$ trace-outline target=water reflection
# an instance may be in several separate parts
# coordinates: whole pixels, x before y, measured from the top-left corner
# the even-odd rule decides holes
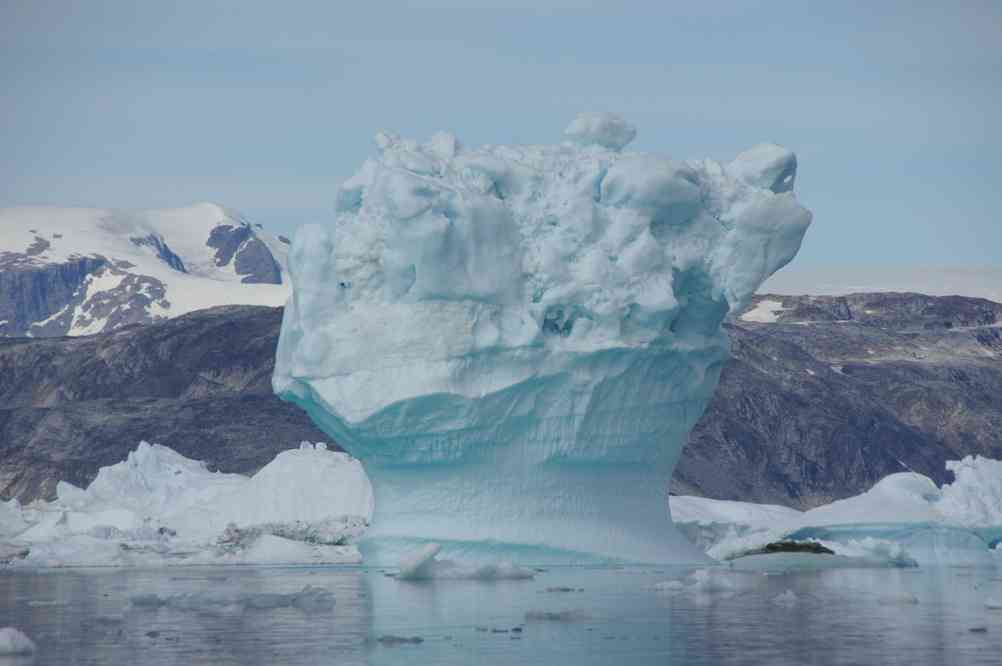
[[[0,664],[306,664],[736,664],[759,663],[884,664],[996,664],[1002,649],[1002,612],[985,608],[986,598],[1002,598],[1002,579],[996,569],[885,570],[828,570],[779,575],[721,570],[692,576],[692,571],[665,569],[551,568],[529,581],[484,582],[468,581],[403,582],[372,568],[241,568],[173,571],[73,570],[0,574],[0,625],[18,625],[36,640],[41,650],[33,662],[0,660]],[[307,613],[295,608],[241,609],[217,605],[212,610],[138,609],[127,604],[134,594],[174,595],[200,591],[222,599],[257,593],[298,591],[308,584],[331,589],[338,601],[332,613]],[[654,583],[674,579],[683,582],[657,593]],[[386,636],[421,638],[419,643],[377,640]]]

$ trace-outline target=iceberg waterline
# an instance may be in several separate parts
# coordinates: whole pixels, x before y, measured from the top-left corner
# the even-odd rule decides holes
[[[743,304],[766,278],[793,258],[812,217],[792,194],[797,165],[793,152],[763,144],[725,165],[708,160],[680,162],[658,155],[622,152],[637,132],[620,118],[606,114],[584,114],[572,123],[562,145],[464,147],[453,135],[439,134],[423,144],[384,132],[376,137],[380,152],[338,189],[335,228],[302,227],[289,251],[293,293],[285,311],[273,383],[277,394],[303,407],[320,427],[365,464],[377,497],[373,525],[362,545],[369,560],[391,565],[412,546],[438,541],[447,555],[484,548],[544,550],[567,562],[597,558],[649,562],[701,560],[702,554],[672,528],[667,509],[666,485],[690,429],[699,418],[716,386],[729,345],[720,325],[729,309]]]
[[[1002,538],[1002,462],[980,456],[968,456],[958,461],[949,461],[945,464],[955,475],[955,482],[939,487],[925,475],[907,472],[889,475],[864,493],[803,512],[783,507],[682,496],[671,497],[672,511],[676,523],[684,533],[707,550],[712,557],[724,560],[742,556],[777,540],[816,540],[838,554],[850,558],[903,565],[992,565],[1000,562],[998,545]]]
[[[86,490],[60,483],[58,500],[22,506],[15,500],[0,503],[0,561],[17,566],[132,566],[234,564],[350,564],[362,561],[354,542],[363,534],[373,513],[373,490],[360,463],[346,454],[329,451],[321,443],[283,452],[253,477],[207,471],[204,463],[186,458],[168,448],[143,442],[125,461],[101,469]],[[940,488],[920,474],[904,473],[887,476],[867,492],[804,512],[780,506],[682,496],[671,496],[672,514],[681,532],[716,559],[729,560],[779,540],[814,540],[836,551],[832,566],[980,565],[1002,562],[1002,461],[970,455],[959,461],[947,461],[957,480]],[[479,551],[458,549],[458,559],[437,559],[444,546],[429,542],[404,552],[397,565],[399,579],[443,578],[493,580],[532,578],[533,571],[503,561],[489,546]],[[529,548],[521,553],[525,562],[543,562],[547,553]],[[822,567],[828,556],[806,556]],[[775,564],[780,556],[764,556]]]
[[[297,449],[285,451],[251,477],[209,471],[203,463],[185,457],[168,448],[143,442],[124,461],[101,469],[86,490],[62,482],[57,485],[58,498],[50,503],[36,502],[23,507],[15,500],[0,504],[0,558],[18,566],[137,566],[226,564],[357,563],[362,558],[353,542],[370,522],[374,504],[371,485],[359,462],[344,453],[327,450],[326,445],[304,443]]]

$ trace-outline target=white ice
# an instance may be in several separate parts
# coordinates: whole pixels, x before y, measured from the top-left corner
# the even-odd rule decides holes
[[[478,544],[574,562],[593,557],[648,562],[694,560],[703,557],[672,529],[665,507],[665,487],[684,442],[715,388],[729,345],[720,325],[728,310],[744,305],[764,279],[794,258],[811,217],[791,192],[796,164],[792,151],[763,145],[724,165],[710,160],[686,161],[622,150],[636,133],[625,120],[607,114],[583,114],[569,125],[563,144],[468,148],[450,134],[438,134],[424,144],[383,131],[377,137],[378,153],[338,188],[334,229],[304,226],[294,239],[289,258],[294,293],[286,307],[274,376],[275,392],[303,407],[338,443],[363,460],[376,488],[377,510],[365,547],[374,561],[395,564],[384,546],[440,542],[446,554]]]
[[[31,639],[18,629],[13,627],[0,628],[0,656],[10,656],[31,655],[37,650],[35,643]]]
[[[485,563],[468,563],[445,559],[436,559],[442,548],[440,544],[429,543],[405,555],[399,563],[397,579],[404,580],[456,579],[494,581],[503,580],[526,580],[534,577],[533,571],[513,565],[509,562]]]
[[[980,456],[968,456],[958,461],[947,461],[947,468],[955,473],[955,481],[938,488],[930,478],[916,473],[901,473],[889,475],[862,494],[802,512],[782,507],[690,497],[671,497],[672,512],[678,527],[716,559],[730,559],[761,547],[770,542],[787,539],[819,541],[839,554],[863,562],[908,565],[993,565],[996,560],[989,546],[1002,538],[1002,462]]]
[[[372,487],[359,461],[345,454],[310,445],[283,452],[252,477],[208,471],[204,463],[187,458],[166,447],[142,443],[125,461],[102,469],[86,490],[62,482],[57,485],[58,499],[51,503],[34,503],[28,507],[8,502],[0,514],[0,551],[29,552],[26,558],[10,557],[14,565],[29,566],[204,564],[247,563],[341,563],[361,560],[353,541],[363,533],[373,513]]]

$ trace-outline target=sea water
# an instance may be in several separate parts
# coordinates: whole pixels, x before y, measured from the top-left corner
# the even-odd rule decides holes
[[[645,567],[539,567],[533,579],[500,581],[452,580],[398,581],[390,569],[354,567],[235,568],[131,570],[79,569],[0,572],[0,626],[15,625],[35,640],[39,650],[33,658],[0,658],[0,664],[393,664],[786,664],[999,664],[1002,653],[1002,611],[987,607],[1002,598],[1002,572],[994,568],[949,568],[797,570],[783,565],[744,570],[722,567],[700,570]],[[337,598],[333,610],[237,603],[233,600],[269,599],[268,593],[295,593],[308,585],[327,589]],[[163,599],[185,595],[205,603],[148,607],[130,601],[147,594]]]

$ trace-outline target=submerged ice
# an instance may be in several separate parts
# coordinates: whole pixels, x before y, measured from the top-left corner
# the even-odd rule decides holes
[[[720,325],[727,312],[745,302],[765,279],[794,257],[812,216],[792,194],[796,168],[794,153],[773,145],[759,146],[729,162],[677,161],[662,155],[623,152],[636,133],[623,119],[606,114],[583,114],[571,124],[561,145],[464,147],[453,135],[440,133],[423,143],[380,132],[379,152],[337,190],[334,228],[302,227],[291,247],[290,270],[295,290],[285,310],[274,379],[276,393],[304,408],[337,442],[363,461],[375,487],[376,511],[367,544],[370,557],[388,564],[418,543],[440,542],[445,553],[502,545],[572,560],[590,557],[656,562],[702,557],[671,528],[666,485],[688,433],[713,393],[729,347]]]

